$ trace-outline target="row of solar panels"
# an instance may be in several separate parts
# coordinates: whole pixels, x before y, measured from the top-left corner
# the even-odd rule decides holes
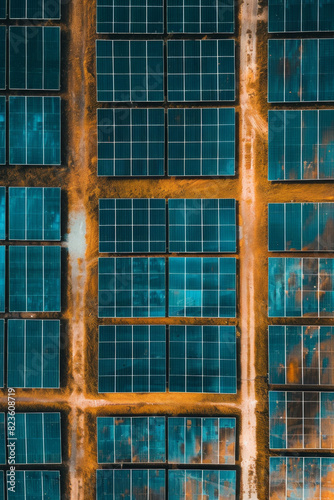
[[[235,258],[219,258],[209,257],[199,258],[191,257],[147,258],[143,257],[129,258],[99,258],[98,277],[98,307],[99,317],[165,317],[168,309],[168,316],[217,317],[233,318],[236,316],[237,262]],[[166,282],[168,291],[168,305],[166,298]]]
[[[166,392],[168,375],[168,391],[170,392],[235,394],[237,390],[237,361],[236,330],[235,326],[193,325],[171,325],[167,333],[166,325],[110,325],[108,326],[99,326],[98,381],[98,392],[103,393],[132,392]]]
[[[15,470],[15,473],[0,471],[0,500],[61,500],[61,491],[60,472],[58,471]]]
[[[119,416],[117,417],[97,417],[97,451],[99,464],[114,463],[159,463],[180,464],[191,464],[195,465],[206,464],[235,465],[236,422],[235,418],[197,417],[149,417],[143,416],[139,417]]]
[[[60,0],[0,0],[0,19],[6,19],[8,14],[9,19],[52,20],[60,20]]]

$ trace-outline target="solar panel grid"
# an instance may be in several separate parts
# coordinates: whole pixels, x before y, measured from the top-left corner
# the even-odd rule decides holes
[[[6,432],[5,419],[5,415],[4,413],[0,413],[0,464],[4,465],[7,461],[7,457],[6,448],[7,450],[6,443]]]
[[[7,0],[0,0],[0,19],[6,19],[7,15]]]
[[[0,387],[4,387],[4,357],[5,345],[4,320],[0,318]]]
[[[37,500],[60,500],[60,471],[37,471],[15,470],[15,492],[11,491],[7,486],[7,496],[8,500],[12,499],[19,500],[26,500],[30,499]],[[9,471],[7,471],[7,482],[9,487],[10,479]]]
[[[97,0],[97,33],[125,33],[140,34],[163,33],[164,29],[164,15],[163,0]]]
[[[189,498],[195,498],[199,500],[204,500],[208,498],[222,498],[225,500],[236,500],[236,472],[232,470],[168,470],[168,500],[185,500]]]
[[[50,1],[46,0],[9,0],[9,19],[27,19],[44,20],[51,19],[56,20],[60,19],[61,15],[60,10],[60,0],[54,0]]]
[[[6,55],[7,51],[7,27],[5,26],[0,26],[0,89],[2,90],[6,89],[6,76],[7,70],[6,72],[7,59]]]
[[[7,119],[6,116],[6,97],[4,96],[0,96],[0,165],[2,165],[6,164],[6,135],[7,137],[6,128]]]
[[[6,284],[6,247],[4,246],[0,246],[0,312],[5,312],[6,298],[5,290]]]
[[[165,471],[160,469],[137,469],[133,470],[125,469],[117,470],[96,470],[97,495],[96,500],[110,500],[124,497],[125,491],[132,500],[142,500],[165,499]]]
[[[279,32],[283,33],[292,32],[309,32],[334,31],[334,7],[332,2],[324,0],[315,0],[311,1],[297,0],[290,1],[284,0],[269,0],[269,32]]]
[[[6,238],[6,188],[4,187],[0,187],[0,240],[5,240]]]
[[[189,1],[185,0],[167,0],[167,29],[168,33],[234,33],[234,2],[227,0],[193,0]]]

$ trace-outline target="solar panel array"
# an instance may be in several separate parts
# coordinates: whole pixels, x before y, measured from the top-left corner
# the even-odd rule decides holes
[[[2,465],[6,464],[6,436],[6,432],[5,415],[4,413],[0,413],[0,464]]]
[[[4,387],[4,382],[5,376],[4,372],[5,350],[5,339],[4,324],[4,320],[0,318],[0,388]]]
[[[324,110],[269,110],[269,180],[275,181],[284,180],[288,181],[305,180],[325,180],[334,178],[334,143],[329,132],[333,127],[334,121],[334,110],[328,109]]]
[[[96,481],[97,487],[96,500],[123,498],[126,491],[129,498],[134,499],[142,500],[165,499],[165,471],[160,469],[136,469],[132,470],[126,469],[117,469],[113,470],[96,470]]]
[[[228,33],[232,34],[234,31],[234,3],[230,0],[199,0],[190,2],[186,0],[168,0],[167,5],[167,29],[168,33]]]
[[[282,33],[293,32],[317,32],[334,31],[334,7],[332,2],[324,0],[315,0],[311,1],[299,0],[290,1],[284,0],[269,0],[269,32],[278,32]]]
[[[214,470],[210,469],[202,470],[168,470],[168,500],[186,500],[189,498],[195,498],[201,500],[216,498],[222,498],[225,500],[236,500],[236,471],[232,470]]]
[[[6,89],[6,84],[7,70],[6,66],[7,64],[7,56],[6,58],[7,50],[7,30],[6,26],[0,26],[0,89],[2,90]]]
[[[124,33],[141,34],[164,33],[164,0],[97,0],[97,33]]]
[[[6,124],[7,120],[6,115],[6,97],[4,96],[0,96],[0,165],[4,165],[6,162]]]
[[[5,240],[6,236],[6,188],[4,187],[0,187],[0,240]]]
[[[30,498],[36,500],[61,500],[60,483],[60,471],[49,471],[15,470],[15,493],[8,489],[7,490],[7,496],[8,500],[25,500]],[[7,471],[7,484],[9,484],[10,478],[9,471]]]
[[[61,16],[61,4],[60,0],[52,0],[52,2],[45,0],[9,0],[9,19],[23,19],[46,20],[59,20]],[[5,0],[2,0],[4,4],[5,4]]]

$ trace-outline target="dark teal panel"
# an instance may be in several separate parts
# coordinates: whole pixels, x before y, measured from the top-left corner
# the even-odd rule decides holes
[[[4,364],[5,360],[4,351],[4,321],[2,318],[0,321],[0,387],[4,387]]]
[[[269,32],[279,32],[283,33],[292,32],[309,32],[334,31],[334,6],[332,1],[316,0],[309,1],[299,0],[269,0]]]
[[[7,0],[0,0],[0,19],[6,19],[7,15]]]
[[[165,491],[165,470],[144,469],[134,470],[120,469],[122,470],[96,470],[96,482],[97,500],[114,500],[120,498],[128,500],[153,500],[157,499],[162,500],[166,500]],[[132,494],[130,497],[130,490]]]
[[[195,0],[190,3],[186,0],[167,0],[167,33],[234,33],[234,2],[230,0]]]
[[[5,299],[6,267],[6,250],[5,246],[0,246],[0,312],[4,312],[5,310]]]
[[[97,33],[132,33],[136,34],[147,33],[164,33],[164,15],[163,0],[97,0]]]
[[[6,97],[2,96],[0,98],[0,164],[2,165],[6,164],[6,121],[7,123],[6,114]]]
[[[6,188],[4,187],[0,187],[0,240],[5,240],[6,238]]]
[[[7,35],[7,30],[6,26],[0,26],[0,89],[6,89],[6,49],[7,45],[6,41]]]
[[[8,500],[28,500],[26,499],[35,500],[60,500],[60,471],[31,471],[15,470],[15,492],[10,491],[10,479],[9,472],[7,472],[7,490]]]
[[[219,470],[168,470],[168,500],[185,500],[189,498],[209,498],[207,499],[222,498],[225,500],[236,500],[236,470],[231,470],[227,471]]]
[[[9,17],[12,19],[39,19],[43,20],[50,19],[60,19],[60,0],[54,0],[50,1],[46,0],[9,0]]]
[[[0,464],[6,464],[7,461],[6,456],[6,432],[5,417],[5,413],[0,413]]]

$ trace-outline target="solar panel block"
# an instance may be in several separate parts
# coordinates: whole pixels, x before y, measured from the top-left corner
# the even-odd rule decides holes
[[[60,413],[16,413],[15,418],[15,432],[16,442],[15,455],[16,464],[60,464],[62,460],[61,455],[61,430]],[[12,438],[8,431],[8,440]],[[8,415],[8,424],[10,421],[10,415]]]
[[[168,101],[235,101],[235,40],[167,40],[168,70],[167,82],[168,92]]]
[[[269,309],[268,313],[269,317],[334,317],[334,259],[300,258],[269,258]]]
[[[6,459],[6,432],[5,419],[5,415],[4,413],[0,413],[0,464],[6,464],[7,460]]]
[[[320,449],[334,449],[334,393],[330,392],[283,392],[269,391],[269,405],[270,449],[303,449],[307,450]]]
[[[15,470],[15,492],[9,490],[10,480],[9,471],[7,471],[7,496],[8,500],[26,500],[30,499],[37,500],[61,500],[60,487],[60,471],[35,471]]]
[[[5,240],[6,238],[6,188],[4,187],[0,187],[0,240]]]
[[[334,471],[334,459],[329,457],[270,457],[270,464],[269,468],[270,480],[270,491],[269,500],[276,500],[302,499],[309,500],[315,499],[324,500],[331,498],[334,494],[334,490],[332,478]]]
[[[132,463],[164,463],[166,458],[165,447],[165,417],[97,417],[97,424],[98,463],[121,463],[125,462]]]
[[[9,308],[10,312],[59,312],[61,309],[61,248],[58,246],[9,246]]]
[[[53,1],[45,0],[9,0],[9,15],[10,19],[32,19],[45,20],[52,19],[56,20],[60,19],[61,15],[60,0],[51,0]]]
[[[164,168],[165,128],[163,109],[97,109],[98,129],[98,176],[118,176],[123,177],[134,176],[138,177],[155,176],[164,176]]]
[[[168,109],[168,175],[173,176],[230,176],[235,175],[235,108],[185,109],[174,108],[176,109]]]
[[[177,257],[169,259],[169,316],[194,317],[221,317],[232,318],[236,316],[236,258],[213,258],[209,257],[199,258],[190,257],[184,258]]]
[[[7,0],[0,0],[0,19],[6,19],[7,15]]]
[[[97,470],[96,475],[97,493],[96,500],[111,500],[125,498],[133,500],[165,500],[165,470],[151,469],[138,469],[134,470],[122,469],[117,470]]]
[[[269,32],[311,32],[334,31],[334,5],[332,1],[320,0],[304,1],[306,0],[295,0],[291,2],[284,0],[269,0]]]
[[[164,82],[163,40],[154,41],[96,40],[96,46],[97,82],[97,100],[101,102],[134,101],[132,102],[151,101],[164,101]]]
[[[309,102],[332,101],[334,98],[334,39],[284,39],[279,40],[269,40],[268,83],[268,102]]]
[[[202,500],[220,498],[227,500],[236,500],[236,470],[209,470],[168,470],[168,500],[185,500],[189,498],[193,498],[197,500]]]
[[[4,471],[0,471],[0,498],[1,500],[5,500],[5,486]]]
[[[107,317],[164,317],[166,313],[165,308],[165,258],[141,258],[99,258],[99,303],[98,310],[100,318]]]
[[[98,389],[99,393],[128,392],[166,392],[166,332],[165,326],[150,325],[110,325],[99,327],[99,374]]]
[[[155,33],[164,33],[164,15],[163,0],[97,0],[97,33],[130,33],[139,34],[146,33],[150,34]]]
[[[168,418],[168,459],[169,463],[180,464],[218,464],[233,465],[235,462],[235,430],[236,423],[234,418],[211,418],[189,417],[185,418],[178,417],[174,418]]]
[[[10,89],[34,90],[60,90],[60,27],[40,26],[11,26],[9,29],[9,43],[10,47],[9,56],[9,85]]]
[[[61,188],[27,188],[9,187],[9,240],[42,240],[59,241],[61,237]]]
[[[60,368],[60,322],[57,320],[8,320],[7,347],[8,352],[7,365],[8,378],[7,383],[9,387],[20,388],[59,388],[60,384],[59,376]]]
[[[269,247],[269,251],[334,251],[334,237],[333,233],[334,221],[334,203],[277,203],[268,205]]]
[[[37,97],[9,96],[9,163],[12,165],[60,165],[61,161],[61,122],[60,118],[61,108],[61,102],[59,97],[39,96]]]
[[[231,0],[194,0],[190,2],[186,0],[179,1],[177,0],[167,0],[167,29],[168,33],[234,33],[234,2]]]
[[[6,89],[6,45],[7,30],[6,26],[0,26],[0,88],[1,90]]]
[[[169,341],[169,392],[190,392],[211,393],[232,394],[236,393],[237,387],[236,342],[236,330],[234,326],[229,326],[171,325]]]
[[[334,141],[331,136],[334,128],[334,110],[269,110],[269,180],[275,181],[280,180],[309,180],[334,179]]]
[[[5,363],[4,354],[4,349],[5,351],[4,342],[4,336],[5,338],[4,331],[4,320],[0,318],[0,387],[4,387],[4,361]]]
[[[334,385],[334,329],[330,326],[269,326],[269,383],[277,385],[291,384],[304,385]]]
[[[4,96],[0,96],[0,165],[2,165],[6,164],[6,110],[6,97]]]
[[[166,203],[164,199],[99,199],[99,251],[105,253],[105,252],[118,253],[164,253],[166,250]]]
[[[169,226],[169,252],[192,252],[196,253],[201,252],[236,252],[236,201],[233,199],[169,199],[168,204]]]
[[[0,246],[0,312],[5,312],[5,293],[6,273],[6,250],[5,246]]]

